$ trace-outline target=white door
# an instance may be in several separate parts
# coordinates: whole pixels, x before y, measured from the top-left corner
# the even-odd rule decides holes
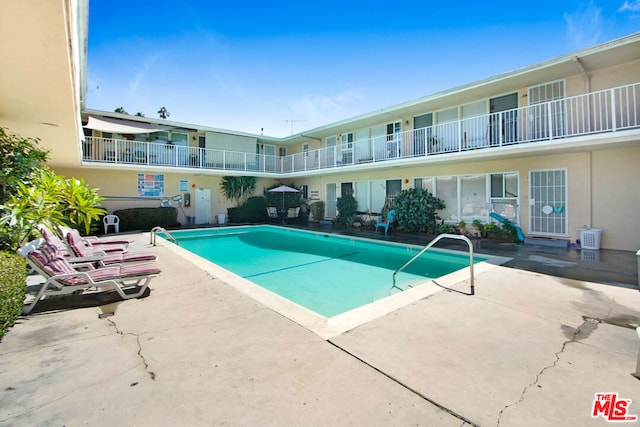
[[[532,234],[555,236],[566,236],[568,233],[568,227],[567,204],[568,200],[567,185],[567,171],[564,169],[554,169],[550,170],[535,170],[530,172],[530,230]]]
[[[211,189],[198,188],[195,192],[195,224],[198,225],[207,224],[211,224]]]

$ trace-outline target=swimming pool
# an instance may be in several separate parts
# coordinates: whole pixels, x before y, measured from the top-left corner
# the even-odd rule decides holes
[[[398,293],[421,285],[428,281],[457,271],[469,266],[469,254],[435,249],[427,252],[397,275],[395,287],[393,283],[393,272],[419,251],[421,247],[340,236],[332,234],[268,226],[231,227],[175,231],[170,234],[177,239],[180,247],[246,280],[326,318],[334,317]],[[475,256],[475,262],[485,261],[487,256]]]

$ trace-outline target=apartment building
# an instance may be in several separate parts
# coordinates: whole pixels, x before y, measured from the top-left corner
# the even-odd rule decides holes
[[[188,194],[191,201],[180,220],[192,215],[198,223],[215,223],[216,213],[224,213],[233,202],[223,199],[219,185],[224,175],[252,175],[259,178],[259,190],[280,181],[301,186],[308,201],[324,200],[327,219],[336,216],[336,199],[347,193],[355,195],[359,211],[376,214],[405,188],[426,188],[447,203],[440,216],[447,222],[491,221],[491,211],[519,224],[526,236],[576,240],[582,227],[603,229],[601,247],[636,251],[640,242],[640,230],[636,216],[640,206],[635,186],[640,179],[640,36],[635,34],[486,79],[283,138],[277,138],[191,124],[83,109],[83,49],[86,44],[82,6],[73,15],[55,5],[44,13],[65,18],[40,31],[46,34],[62,32],[58,41],[42,45],[32,42],[30,57],[3,45],[2,50],[27,64],[36,52],[44,50],[55,62],[48,69],[61,85],[48,88],[56,102],[57,111],[46,111],[49,104],[23,107],[16,89],[34,91],[16,69],[14,78],[25,84],[1,89],[16,97],[17,106],[8,114],[0,115],[0,124],[26,136],[39,136],[52,152],[51,166],[64,176],[81,176],[107,198],[104,205],[109,211],[130,206],[157,206],[169,196]],[[30,70],[33,83],[42,71]]]

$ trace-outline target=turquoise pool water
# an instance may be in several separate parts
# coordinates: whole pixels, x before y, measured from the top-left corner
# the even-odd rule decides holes
[[[175,231],[170,234],[178,240],[179,246],[287,299],[305,307],[325,317],[331,317],[386,297],[393,293],[412,287],[431,279],[440,277],[469,265],[468,253],[430,250],[397,275],[395,289],[392,278],[393,272],[419,251],[419,247],[354,238],[322,233],[287,229],[270,226],[249,226]],[[483,261],[488,258],[475,256],[475,262]]]

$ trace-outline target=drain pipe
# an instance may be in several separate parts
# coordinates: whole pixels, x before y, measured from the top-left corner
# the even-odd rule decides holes
[[[639,349],[637,363],[636,367],[635,376],[640,379],[640,347]],[[638,327],[637,326],[636,331],[640,340],[640,327]]]

